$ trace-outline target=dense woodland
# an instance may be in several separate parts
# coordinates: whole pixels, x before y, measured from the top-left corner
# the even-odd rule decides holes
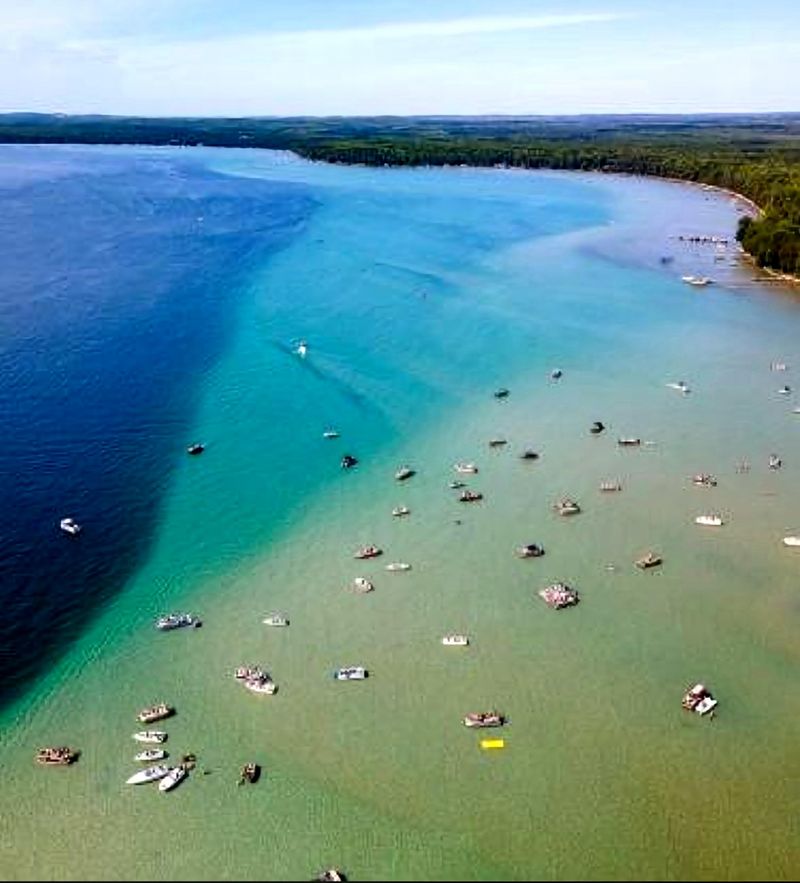
[[[459,165],[592,170],[663,176],[731,188],[753,200],[764,210],[758,219],[743,218],[736,236],[760,266],[800,275],[800,114],[677,116],[489,117],[257,118],[229,119],[158,119],[115,117],[75,117],[59,115],[11,114],[0,117],[0,143],[135,143],[291,149],[312,160],[373,165]]]

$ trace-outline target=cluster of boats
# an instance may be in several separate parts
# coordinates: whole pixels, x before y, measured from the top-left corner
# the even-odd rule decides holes
[[[134,785],[145,784],[157,781],[159,782],[158,788],[161,793],[171,790],[187,777],[188,773],[183,765],[172,767],[162,764],[158,764],[139,771],[128,778],[126,784]]]
[[[239,666],[234,673],[234,678],[242,684],[245,688],[254,693],[264,695],[273,695],[277,690],[277,686],[266,671],[257,666]]]
[[[539,591],[538,594],[551,608],[558,609],[574,605],[579,602],[579,596],[576,590],[563,583],[559,582],[550,585]]]

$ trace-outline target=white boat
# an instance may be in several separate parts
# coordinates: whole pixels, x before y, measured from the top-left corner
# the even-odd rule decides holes
[[[126,780],[126,784],[137,785],[151,782],[162,779],[170,773],[170,768],[165,765],[156,765],[137,772],[132,775]]]
[[[462,634],[452,634],[442,637],[441,642],[443,646],[466,646],[469,644],[469,640],[467,636]]]
[[[683,381],[679,381],[677,382],[669,382],[665,385],[669,388],[674,389],[683,393],[684,394],[688,394],[690,390],[687,384]]]
[[[783,538],[783,544],[787,546],[794,547],[800,547],[800,536],[787,536]]]
[[[392,516],[397,517],[401,517],[407,515],[409,515],[411,510],[405,506],[401,506],[393,509],[392,512]]]
[[[792,388],[787,385],[784,386],[778,390],[778,393],[782,395],[790,395],[792,391],[791,389]]]
[[[262,620],[263,624],[276,627],[287,627],[290,623],[289,619],[281,614],[274,613],[269,615]]]
[[[302,339],[298,344],[295,351],[296,354],[303,358],[306,356],[308,349],[307,343]]]
[[[686,710],[694,712],[702,716],[712,711],[717,706],[718,702],[707,688],[703,684],[699,683],[689,689],[684,695],[682,701],[682,707]]]
[[[171,769],[166,776],[162,777],[162,778],[158,785],[159,791],[164,792],[171,790],[179,784],[188,775],[184,768],[179,766]]]
[[[403,481],[415,475],[415,470],[410,467],[406,465],[401,465],[395,473],[395,479],[399,481]]]
[[[335,430],[326,430],[323,434],[323,438],[328,439],[334,439],[339,437],[340,433]]]
[[[167,733],[160,731],[141,731],[133,734],[132,738],[137,741],[142,743],[157,744],[165,742],[168,738]]]
[[[411,565],[407,563],[403,562],[393,562],[386,565],[385,568],[387,571],[391,571],[395,572],[400,571],[407,571],[411,569]]]
[[[79,524],[71,517],[67,517],[60,520],[60,529],[65,532],[73,536],[79,534],[83,527]]]
[[[374,586],[371,581],[364,577],[356,577],[353,581],[353,590],[359,593],[367,593],[374,590]]]
[[[796,407],[793,409],[793,413],[799,415],[800,415],[800,407]]]
[[[254,693],[265,695],[272,695],[277,692],[277,685],[269,678],[260,679],[256,678],[252,678],[244,681],[245,688]]]
[[[708,526],[722,526],[724,522],[721,516],[714,514],[705,514],[699,516],[694,519],[696,524]]]
[[[349,680],[362,680],[367,678],[368,674],[367,670],[361,666],[351,666],[337,669],[333,672],[333,677],[338,680],[344,681]]]
[[[149,749],[138,753],[135,755],[134,760],[141,762],[151,762],[165,759],[168,755],[167,751],[160,749]]]
[[[682,281],[694,286],[704,286],[712,283],[713,281],[711,278],[703,276],[686,275],[681,277]]]
[[[464,474],[475,474],[479,472],[478,468],[475,464],[471,463],[463,463],[459,462],[459,463],[454,464],[453,468],[457,473]]]
[[[197,627],[201,625],[199,618],[191,614],[185,613],[163,615],[156,620],[155,627],[159,630],[172,630],[192,626]]]

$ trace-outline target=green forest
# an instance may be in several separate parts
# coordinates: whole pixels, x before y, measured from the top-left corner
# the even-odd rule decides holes
[[[353,118],[232,118],[228,119],[97,117],[27,114],[0,115],[0,143],[135,143],[290,149],[307,158],[320,161],[381,166],[432,166],[453,165],[590,170],[670,177],[729,188],[753,200],[763,209],[759,218],[742,218],[736,237],[760,266],[800,276],[800,114],[720,115],[698,116],[642,115],[559,117],[375,117]]]

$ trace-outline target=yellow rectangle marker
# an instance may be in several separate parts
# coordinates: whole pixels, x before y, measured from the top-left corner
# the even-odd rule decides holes
[[[481,748],[486,749],[503,749],[505,744],[504,739],[483,739],[480,743]]]

